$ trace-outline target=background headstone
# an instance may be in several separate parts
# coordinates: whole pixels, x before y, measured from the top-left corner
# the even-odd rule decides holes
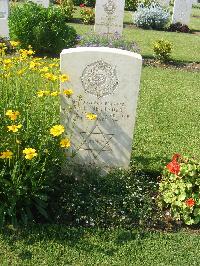
[[[1,37],[9,38],[9,31],[8,24],[9,8],[9,1],[7,0],[0,0],[0,37]]]
[[[191,0],[175,0],[174,3],[173,13],[172,20],[172,24],[179,22],[182,24],[189,25],[190,17],[191,14],[193,1]]]
[[[102,47],[82,47],[63,50],[61,54],[61,70],[62,74],[69,74],[70,80],[70,84],[66,83],[61,83],[61,92],[68,87],[74,89],[74,94],[70,98],[66,96],[61,96],[61,121],[65,126],[67,134],[71,135],[72,150],[78,153],[74,157],[75,162],[84,165],[95,165],[104,169],[109,169],[112,167],[119,167],[126,168],[129,166],[132,147],[133,135],[136,113],[137,101],[139,89],[142,61],[141,55],[119,49]],[[87,113],[92,113],[97,115],[97,120],[89,120],[85,117]],[[70,116],[68,106],[70,102],[76,107]]]
[[[95,32],[98,34],[115,34],[122,35],[123,27],[124,10],[125,4],[125,0],[98,0],[96,1],[95,12]]]
[[[39,4],[46,8],[50,7],[49,6],[50,1],[48,0],[30,0],[33,2],[37,4]]]
[[[9,12],[9,1],[7,0],[0,0],[0,18],[8,18]]]
[[[168,7],[170,3],[170,0],[159,0],[158,3],[159,1],[160,5]]]

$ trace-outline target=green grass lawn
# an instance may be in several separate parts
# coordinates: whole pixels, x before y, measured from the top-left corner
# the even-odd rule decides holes
[[[30,228],[25,228],[15,231],[5,231],[0,234],[0,261],[2,266],[11,265],[46,265],[51,266],[72,265],[76,266],[81,265],[87,266],[96,265],[132,265],[136,266],[145,265],[154,265],[159,266],[163,265],[170,266],[174,265],[189,266],[200,264],[200,236],[198,232],[191,233],[186,231],[174,233],[147,232],[141,233],[133,230],[129,231],[121,229],[108,231],[92,229],[72,228],[68,228],[61,226],[37,226]]]
[[[200,77],[198,72],[190,72],[182,70],[166,69],[151,67],[143,67],[140,91],[140,96],[138,104],[137,117],[137,121],[135,131],[135,137],[133,147],[133,161],[143,169],[149,171],[159,171],[160,168],[167,159],[169,160],[173,153],[179,153],[186,155],[195,156],[200,160],[200,135],[199,131],[200,125],[200,111],[199,106],[200,96],[199,85]]]
[[[153,43],[157,40],[162,38],[171,41],[173,44],[172,60],[184,61],[193,62],[193,61],[200,62],[200,34],[173,33],[165,31],[146,30],[135,27],[132,22],[132,12],[125,11],[124,24],[125,28],[123,34],[124,38],[129,41],[134,41],[140,46],[142,56],[147,57],[153,57]],[[87,34],[93,32],[93,25],[85,25],[74,23],[70,23],[77,31],[81,35]],[[191,16],[191,25],[189,25],[191,29],[196,31],[200,30],[200,18],[194,17]],[[193,8],[193,14],[196,16],[200,16],[200,9],[196,8]],[[80,18],[79,8],[77,7],[75,15],[75,19]]]

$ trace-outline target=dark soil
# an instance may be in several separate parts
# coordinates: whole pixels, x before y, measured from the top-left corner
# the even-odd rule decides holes
[[[166,62],[162,62],[158,60],[152,59],[143,59],[143,64],[147,66],[159,67],[164,68],[168,68],[181,69],[194,72],[200,72],[200,62],[194,62],[190,63],[182,62],[172,61]]]

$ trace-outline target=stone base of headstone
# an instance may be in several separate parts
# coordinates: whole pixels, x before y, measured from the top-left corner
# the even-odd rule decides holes
[[[0,18],[0,37],[9,38],[9,34],[8,19],[6,18]]]

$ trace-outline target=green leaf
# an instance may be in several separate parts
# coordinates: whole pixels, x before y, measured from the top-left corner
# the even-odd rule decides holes
[[[183,193],[181,193],[178,197],[178,201],[182,201],[186,199],[186,195],[187,196],[185,192]]]
[[[184,220],[185,224],[190,225],[194,224],[194,219],[190,218],[192,217],[186,216],[188,217],[184,217]]]
[[[200,208],[195,208],[194,211],[194,216],[196,216],[200,215]]]

